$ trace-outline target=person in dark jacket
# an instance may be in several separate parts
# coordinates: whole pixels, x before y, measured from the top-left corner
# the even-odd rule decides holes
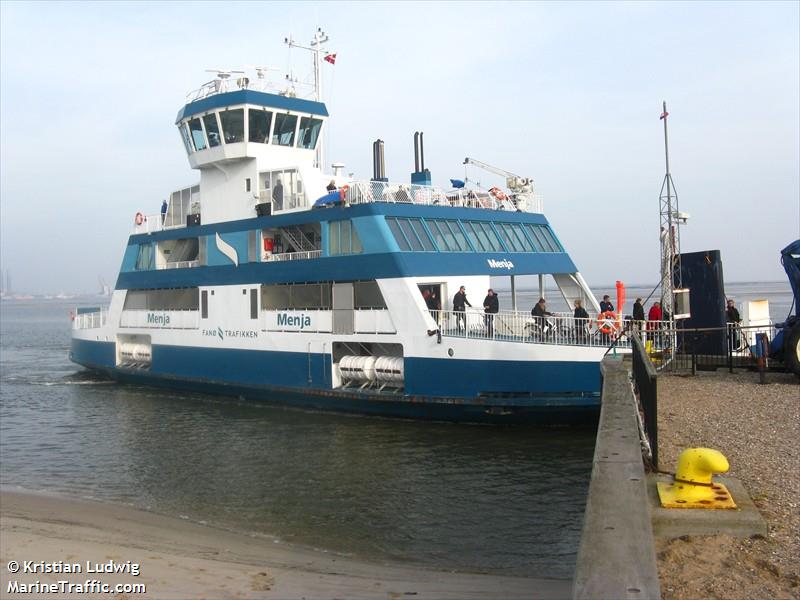
[[[576,336],[579,342],[585,342],[587,332],[587,328],[589,320],[589,316],[585,308],[583,308],[581,300],[575,300],[574,304],[575,306],[574,315]]]
[[[608,295],[603,295],[603,299],[600,303],[600,310],[601,314],[608,311],[614,312],[614,307],[613,302],[612,304]]]
[[[728,298],[726,309],[726,318],[729,336],[729,348],[733,351],[739,349],[740,343],[740,339],[738,330],[738,326],[741,322],[740,314],[738,310],[735,306],[734,300]]]
[[[532,309],[531,313],[534,318],[534,320],[536,327],[540,333],[546,333],[548,328],[548,324],[545,317],[554,314],[546,310],[546,302],[544,298],[540,298],[536,305]]]
[[[645,315],[641,297],[636,299],[633,308],[633,321],[645,321]]]
[[[471,303],[467,300],[465,286],[462,285],[454,296],[453,301],[453,310],[456,314],[456,325],[458,330],[461,331],[461,325],[466,331],[466,326],[465,305],[472,307]]]
[[[499,313],[499,301],[497,296],[491,288],[488,291],[483,303],[485,315],[485,321],[488,337],[493,337],[493,326],[494,314]]]
[[[643,330],[645,318],[644,308],[642,303],[643,301],[641,297],[638,297],[633,305],[632,326],[633,331],[637,332],[641,336]]]

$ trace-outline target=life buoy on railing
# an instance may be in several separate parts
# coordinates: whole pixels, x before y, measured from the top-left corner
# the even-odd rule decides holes
[[[500,188],[496,187],[489,188],[489,193],[497,200],[502,202],[508,199],[508,197]]]
[[[343,203],[345,200],[347,192],[349,189],[349,185],[344,185],[339,191],[340,199]]]
[[[142,225],[145,219],[143,214],[141,212],[137,212],[135,216],[135,224],[138,226]]]
[[[604,335],[609,335],[614,334],[619,330],[620,326],[616,314],[612,311],[605,311],[598,316],[597,321],[597,325],[600,332]]]

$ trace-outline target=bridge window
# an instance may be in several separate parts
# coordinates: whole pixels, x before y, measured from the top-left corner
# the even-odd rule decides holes
[[[272,143],[284,146],[294,146],[295,132],[297,124],[297,116],[288,114],[277,114],[272,138]]]
[[[509,251],[514,252],[522,252],[526,251],[526,246],[518,236],[514,229],[513,224],[496,223],[496,228],[499,232]]]
[[[207,147],[201,122],[199,118],[194,118],[189,121],[189,127],[194,147],[197,152],[203,150]]]
[[[188,155],[193,152],[189,131],[186,123],[182,123],[179,127],[180,132]]]
[[[220,112],[220,116],[221,120],[225,143],[235,143],[244,141],[244,109],[236,109],[234,110],[228,110]]]
[[[298,139],[298,148],[314,149],[315,148],[322,124],[322,120],[308,117],[302,117],[300,120],[300,125]]]
[[[432,220],[428,220],[427,223],[436,240],[439,250],[455,252],[464,251],[469,251],[470,247],[457,221]]]
[[[252,109],[248,110],[249,142],[268,143],[273,116],[272,112],[264,110]]]
[[[210,147],[215,147],[221,144],[219,129],[215,112],[203,117],[203,121],[207,134]]]

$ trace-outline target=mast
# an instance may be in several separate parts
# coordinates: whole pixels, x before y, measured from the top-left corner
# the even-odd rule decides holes
[[[313,59],[314,79],[314,99],[318,102],[323,102],[321,69],[322,53],[324,52],[322,45],[329,40],[328,35],[318,26],[309,47],[297,44],[291,37],[285,38],[285,42],[290,48],[295,47],[312,52]],[[325,128],[323,126],[317,146],[317,164],[320,170],[324,173],[324,154]]]
[[[660,229],[661,263],[661,294],[660,299],[663,311],[668,312],[668,320],[674,320],[674,289],[682,287],[680,256],[680,232],[679,228],[680,214],[678,210],[678,199],[670,170],[668,144],[668,114],[665,100],[663,106],[663,111],[660,117],[664,124],[665,165],[666,170],[660,194]]]

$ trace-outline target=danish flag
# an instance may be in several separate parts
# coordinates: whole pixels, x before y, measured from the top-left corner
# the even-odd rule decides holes
[[[327,54],[324,58],[324,60],[332,64],[335,64],[336,58],[336,53],[331,53],[333,54]]]

